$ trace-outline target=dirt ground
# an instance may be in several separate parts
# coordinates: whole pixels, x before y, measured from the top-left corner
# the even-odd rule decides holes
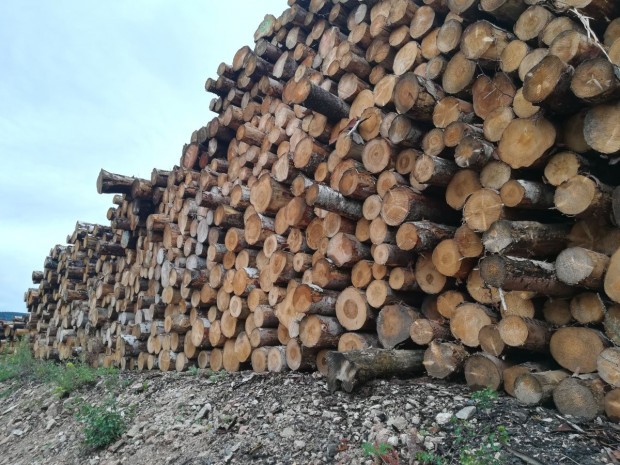
[[[228,464],[416,464],[416,453],[427,451],[442,457],[441,464],[464,464],[463,453],[494,445],[497,450],[485,449],[485,456],[473,464],[620,464],[620,427],[601,418],[588,422],[560,416],[557,411],[541,407],[525,407],[503,394],[487,406],[475,405],[466,386],[422,378],[407,380],[375,380],[352,394],[328,392],[324,378],[317,374],[263,374],[159,373],[124,373],[113,391],[117,404],[128,412],[128,428],[123,437],[104,450],[93,450],[84,446],[82,428],[75,415],[77,402],[103,403],[111,388],[103,381],[61,399],[46,385],[10,381],[0,384],[0,465],[61,464],[150,464],[207,465]],[[508,445],[500,445],[495,434],[504,430]],[[465,420],[453,420],[455,414]]]

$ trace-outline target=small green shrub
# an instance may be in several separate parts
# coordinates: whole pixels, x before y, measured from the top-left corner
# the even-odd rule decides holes
[[[83,429],[84,443],[88,446],[96,449],[104,447],[112,443],[121,437],[127,428],[127,415],[119,407],[114,397],[109,397],[107,401],[102,405],[82,404],[77,413],[77,419],[84,425]]]
[[[214,382],[214,383],[224,379],[227,377],[227,372],[223,371],[216,371],[209,369],[207,369],[206,374],[209,382]]]
[[[0,357],[0,382],[15,378],[23,378],[32,372],[37,362],[32,355],[30,347],[28,343],[24,338],[18,344],[13,353],[9,353],[7,346]]]
[[[0,382],[12,379],[19,379],[30,380],[54,385],[54,392],[61,397],[65,396],[85,385],[96,383],[103,376],[108,390],[119,384],[119,375],[118,370],[111,368],[107,369],[103,368],[95,369],[80,361],[71,361],[61,364],[50,361],[38,360],[34,358],[29,344],[26,339],[22,339],[13,353],[4,352],[0,357]]]
[[[451,422],[453,429],[445,442],[452,446],[440,456],[438,452],[424,451],[416,452],[416,459],[425,464],[432,465],[502,465],[504,461],[500,454],[502,446],[507,444],[509,440],[509,434],[505,426],[474,423],[467,420],[460,420],[453,416]],[[471,401],[482,411],[488,411],[498,396],[496,391],[486,388],[471,394]],[[488,412],[485,414],[489,420]]]
[[[493,402],[498,398],[498,394],[495,390],[488,388],[484,388],[484,389],[476,391],[471,395],[471,399],[477,407],[484,410],[490,408]]]
[[[489,426],[484,427],[462,420],[455,420],[456,426],[454,433],[454,444],[459,450],[459,460],[462,465],[501,465],[504,463],[499,455],[501,450],[501,446],[507,444],[509,437],[507,430],[502,424],[493,429]],[[476,444],[473,448],[470,444]]]
[[[120,371],[116,368],[112,367],[106,368],[101,367],[101,368],[96,369],[96,376],[103,378],[105,388],[109,391],[114,391],[120,388],[124,388],[128,386],[131,382],[131,380],[122,380],[120,375]]]
[[[390,444],[384,443],[377,443],[363,442],[361,446],[363,451],[366,456],[371,456],[381,461],[380,463],[387,465],[399,465],[399,458],[398,454]]]
[[[98,377],[97,371],[86,365],[80,363],[76,364],[70,362],[58,369],[53,381],[56,385],[55,390],[58,395],[62,397],[67,395],[85,385],[96,383]]]
[[[8,367],[3,365],[1,366],[0,367],[0,382],[2,382],[16,377],[16,375],[14,371],[11,367]]]
[[[415,459],[425,464],[432,465],[445,465],[444,459],[433,452],[425,451],[420,451],[416,453]]]

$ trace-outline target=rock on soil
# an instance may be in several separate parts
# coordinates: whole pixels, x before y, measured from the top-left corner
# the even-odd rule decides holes
[[[105,450],[89,451],[82,443],[81,427],[72,410],[77,397],[96,404],[107,396],[104,383],[74,393],[67,399],[58,399],[47,385],[23,384],[16,381],[0,383],[0,465],[75,464],[83,465],[158,464],[191,465],[249,464],[369,464],[382,463],[376,457],[365,455],[363,442],[391,444],[399,459],[384,463],[415,464],[415,452],[427,450],[445,452],[456,449],[454,442],[455,424],[450,418],[458,413],[478,428],[506,426],[510,449],[502,448],[497,458],[501,464],[619,464],[620,428],[601,417],[590,423],[562,417],[554,410],[519,405],[513,398],[501,397],[486,410],[471,408],[470,393],[465,386],[421,378],[410,380],[376,380],[350,395],[340,392],[330,394],[323,378],[316,374],[259,374],[243,372],[216,379],[202,374],[126,373],[116,399],[123,406],[134,405],[135,413],[124,436]],[[457,454],[453,460],[444,463],[459,463]]]

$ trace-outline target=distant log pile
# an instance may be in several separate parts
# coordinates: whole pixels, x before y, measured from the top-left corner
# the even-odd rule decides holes
[[[115,194],[107,226],[78,223],[66,246],[56,246],[33,279],[40,286],[25,293],[38,357],[63,359],[82,354],[92,363],[141,369],[184,370],[191,366],[232,371],[249,368],[259,371],[318,370],[328,375],[331,387],[351,388],[368,377],[424,371],[436,379],[463,377],[471,388],[501,388],[529,405],[553,400],[562,412],[590,418],[605,411],[610,418],[620,418],[620,197],[616,159],[620,151],[620,18],[620,3],[603,0],[523,1],[499,0],[288,0],[289,8],[277,18],[268,14],[255,32],[255,47],[243,47],[204,84],[207,91],[216,94],[209,108],[220,115],[193,133],[176,167],[169,171],[154,170],[149,181],[100,171],[98,192]],[[364,350],[359,355],[337,356],[329,351]]]
[[[29,334],[29,331],[27,327],[27,323],[28,315],[24,314],[24,316],[13,316],[11,320],[5,319],[0,319],[0,353],[12,353],[15,347],[15,343],[23,337]]]

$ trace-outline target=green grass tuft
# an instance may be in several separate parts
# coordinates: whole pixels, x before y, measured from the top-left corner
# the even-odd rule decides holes
[[[50,361],[37,360],[33,356],[28,343],[24,338],[17,346],[13,353],[6,352],[0,355],[0,382],[14,379],[34,381],[53,385],[55,393],[61,397],[67,396],[83,386],[96,383],[100,378],[104,378],[107,387],[117,386],[119,381],[119,372],[115,369],[93,368],[80,361],[71,361],[64,364],[60,364]]]

